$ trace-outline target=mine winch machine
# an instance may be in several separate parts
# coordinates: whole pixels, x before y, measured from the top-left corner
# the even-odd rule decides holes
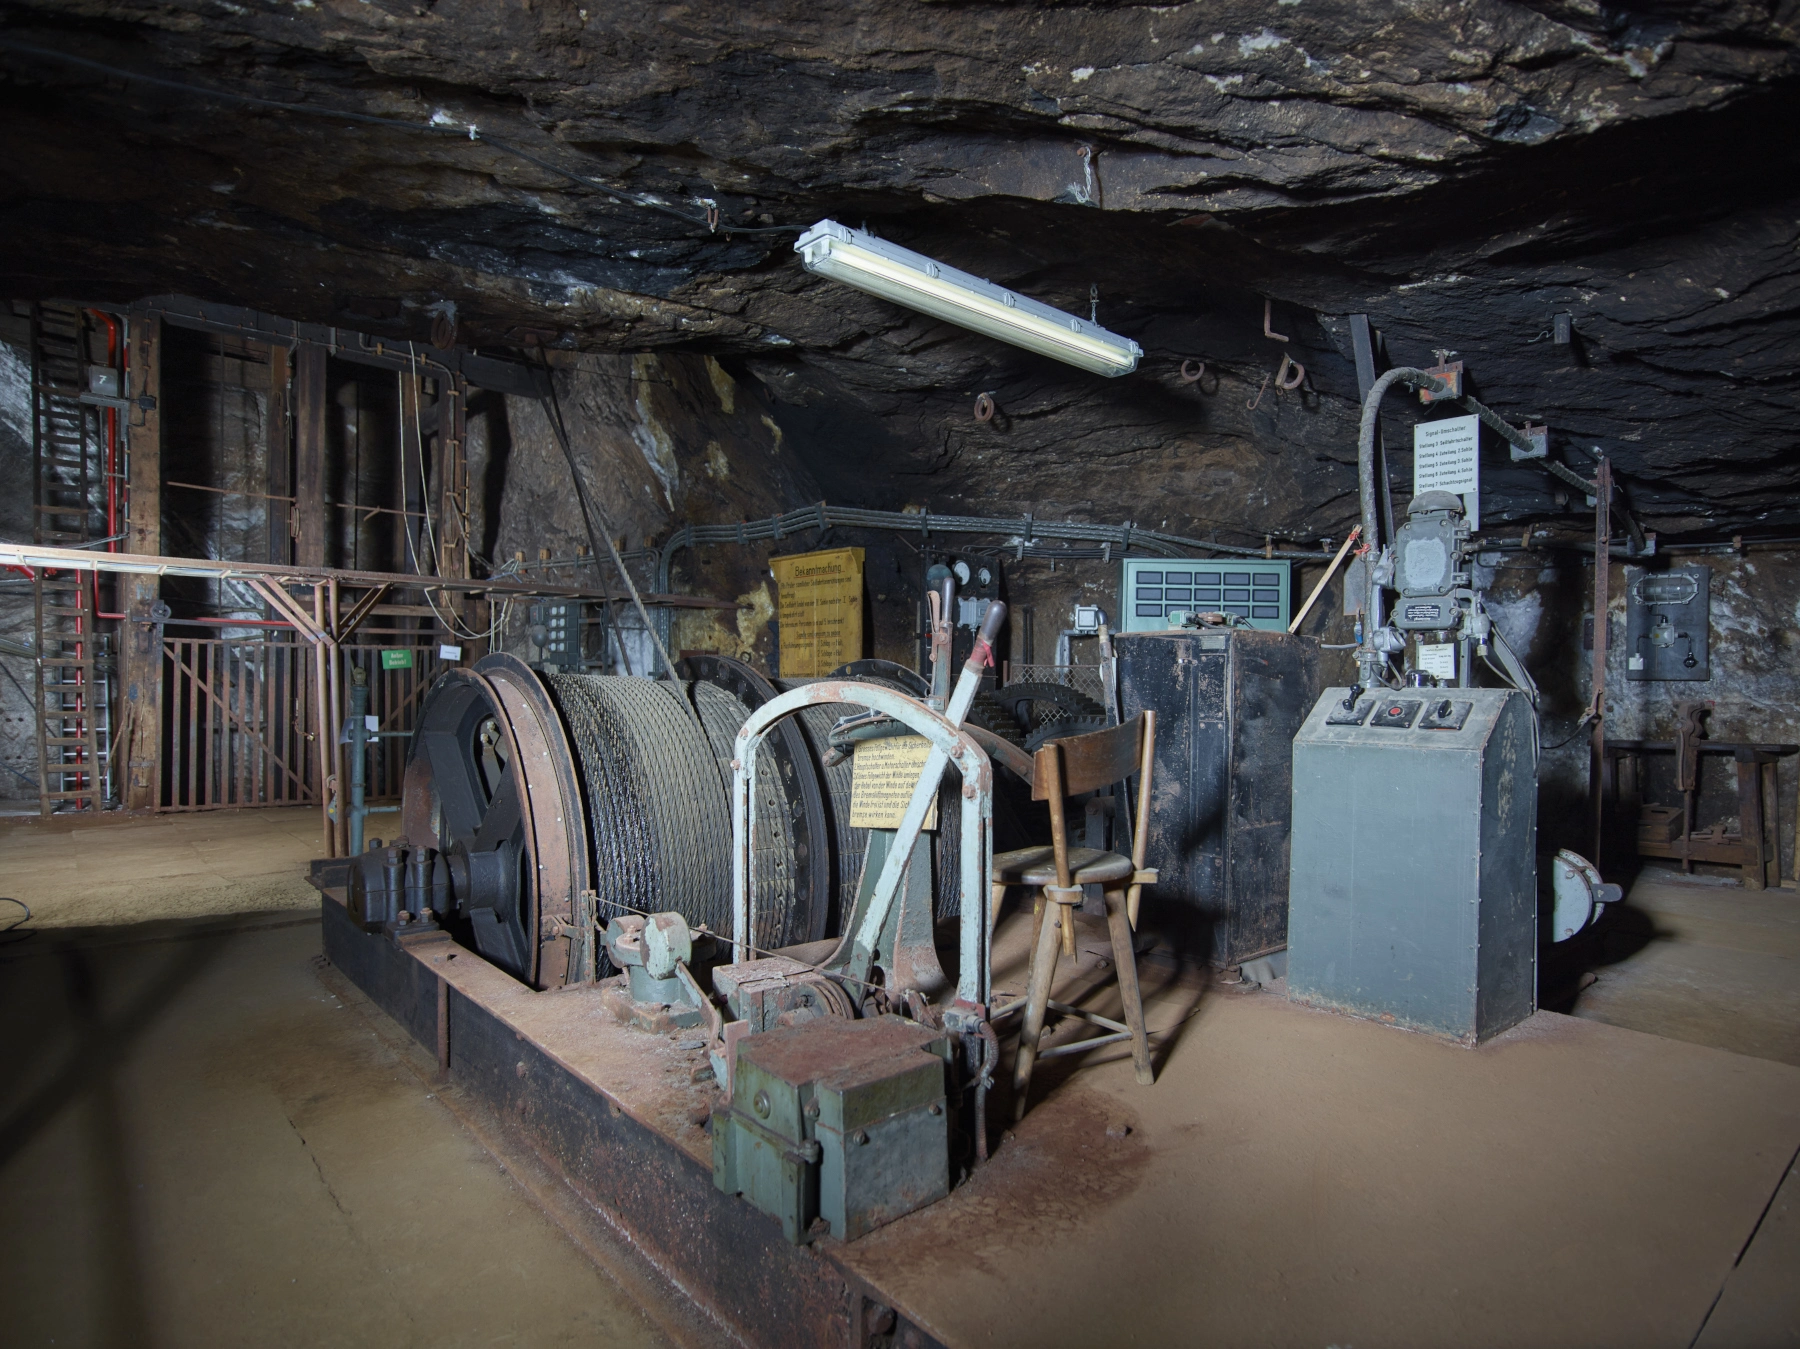
[[[1000,737],[963,723],[993,661],[992,645],[1007,613],[1003,602],[988,601],[968,657],[952,685],[956,578],[944,567],[930,574],[931,678],[922,697],[864,680],[827,678],[781,692],[767,687],[730,745],[729,930],[717,930],[678,911],[644,912],[599,901],[578,869],[545,879],[582,855],[579,818],[574,780],[553,749],[553,719],[530,693],[535,675],[510,657],[490,657],[435,691],[414,746],[401,822],[408,836],[446,842],[441,849],[396,842],[353,859],[348,906],[366,930],[409,936],[454,925],[491,961],[541,987],[589,981],[606,960],[622,977],[602,981],[602,995],[619,1019],[657,1033],[691,1028],[704,1043],[727,1102],[712,1115],[716,1184],[780,1218],[788,1237],[801,1242],[824,1230],[848,1240],[949,1193],[954,1145],[986,1158],[985,1104],[1000,1050],[993,1030],[988,882],[993,856],[993,752],[1014,772],[1030,777],[1030,759]],[[773,816],[795,816],[792,765],[768,755],[768,745],[807,708],[858,708],[832,723],[822,763],[832,766],[872,739],[919,736],[929,748],[896,828],[871,830],[853,899],[846,896],[841,937],[821,959],[766,948],[757,855]],[[944,971],[935,945],[932,849],[919,846],[947,767],[958,773],[960,915],[954,977]],[[577,892],[564,913],[551,910],[561,884]]]

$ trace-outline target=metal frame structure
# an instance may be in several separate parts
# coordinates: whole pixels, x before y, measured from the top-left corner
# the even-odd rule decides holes
[[[822,968],[848,964],[867,969],[946,768],[953,761],[963,779],[962,797],[960,955],[955,1005],[944,1013],[947,1029],[970,1032],[984,1019],[991,988],[991,934],[986,905],[981,902],[992,865],[992,766],[981,745],[949,719],[898,691],[860,682],[826,680],[789,691],[754,711],[739,731],[735,742],[732,799],[733,944],[736,960],[750,959],[755,910],[749,822],[756,817],[756,758],[762,739],[784,718],[817,703],[853,703],[890,717],[930,742],[931,749],[877,881],[873,900]]]

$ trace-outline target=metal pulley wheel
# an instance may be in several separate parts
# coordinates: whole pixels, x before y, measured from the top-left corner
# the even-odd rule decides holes
[[[534,987],[551,987],[566,981],[569,946],[559,935],[572,914],[572,898],[591,886],[580,785],[562,724],[537,675],[515,657],[493,654],[470,669],[450,670],[433,685],[411,743],[404,781],[401,820],[403,834],[413,845],[433,847],[447,858],[456,906],[474,947],[491,962]]]

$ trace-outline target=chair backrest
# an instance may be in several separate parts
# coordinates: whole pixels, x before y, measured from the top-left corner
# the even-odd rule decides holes
[[[1049,802],[1058,887],[1067,889],[1071,882],[1063,804],[1064,798],[1121,782],[1135,772],[1140,774],[1130,859],[1139,870],[1144,866],[1152,785],[1156,714],[1147,710],[1120,726],[1047,742],[1034,756],[1033,799]]]
[[[1049,800],[1058,786],[1060,796],[1080,795],[1118,782],[1140,770],[1146,715],[1142,713],[1116,727],[1048,741],[1036,752],[1033,779],[1033,800]]]

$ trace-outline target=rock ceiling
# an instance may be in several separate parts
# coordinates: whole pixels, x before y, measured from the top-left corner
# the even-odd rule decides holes
[[[265,0],[12,4],[0,20],[4,250],[0,286],[11,295],[119,299],[170,291],[420,340],[452,305],[462,344],[606,351],[694,348],[768,387],[785,435],[833,501],[1125,520],[1229,538],[1317,538],[1354,518],[1354,378],[1347,316],[1368,313],[1398,364],[1456,351],[1482,399],[1514,418],[1548,421],[1557,454],[1581,469],[1608,454],[1640,518],[1667,533],[1790,532],[1799,521],[1795,354],[1800,351],[1799,4],[1382,3],[1323,0],[1196,4],[575,4],[552,0]],[[792,256],[793,230],[829,214],[1075,312],[1088,310],[1147,349],[1140,372],[1111,382],[1054,365],[806,275]],[[1580,511],[1546,475],[1491,454],[1484,489],[1489,527]],[[27,45],[238,97],[229,102],[45,59]],[[1285,352],[1308,368],[1301,390],[1256,392]],[[272,110],[245,96],[392,120],[358,121]],[[1573,316],[1572,345],[1548,337],[1556,312]],[[970,416],[981,391],[1001,408],[990,425]],[[1208,363],[1198,384],[1180,379],[1184,359]],[[1388,438],[1407,438],[1397,397]]]

